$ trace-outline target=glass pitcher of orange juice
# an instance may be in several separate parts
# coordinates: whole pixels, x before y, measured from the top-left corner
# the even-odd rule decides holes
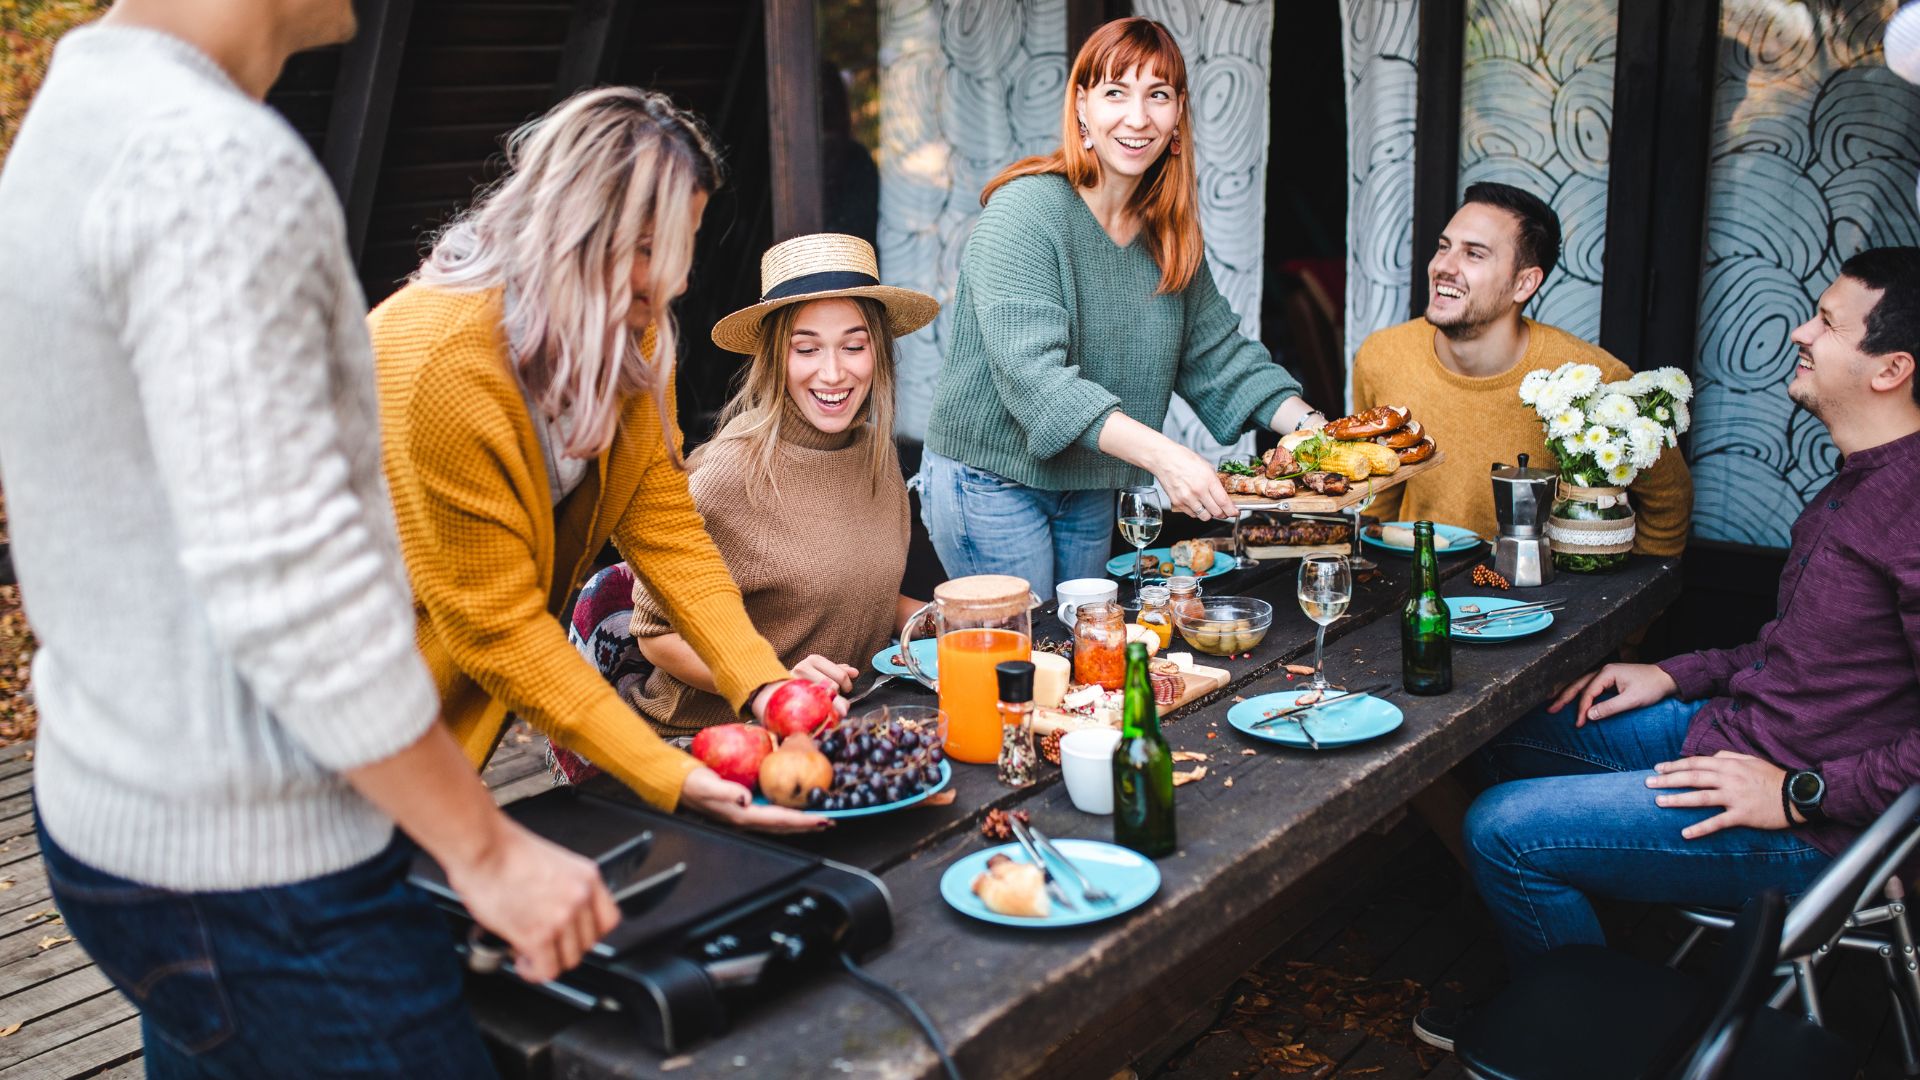
[[[907,622],[902,635],[900,654],[911,675],[922,684],[938,691],[940,707],[949,719],[945,751],[953,760],[987,765],[997,761],[1001,743],[996,667],[1000,662],[1031,659],[1031,609],[1040,602],[1024,579],[1003,575],[976,575],[949,580],[935,588],[935,599],[915,613]],[[935,678],[920,670],[910,643],[913,633],[922,620],[931,620],[937,641]]]

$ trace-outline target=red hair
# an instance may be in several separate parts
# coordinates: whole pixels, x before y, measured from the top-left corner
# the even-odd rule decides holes
[[[1060,174],[1077,188],[1092,188],[1100,178],[1100,162],[1094,151],[1082,147],[1078,133],[1077,94],[1132,71],[1153,71],[1173,87],[1181,106],[1176,138],[1186,147],[1192,148],[1187,70],[1184,58],[1170,32],[1160,23],[1140,16],[1112,21],[1098,28],[1081,48],[1071,69],[1062,110],[1062,146],[1051,154],[1026,158],[1009,166],[985,186],[981,198],[983,206],[999,187],[1022,176]],[[1143,175],[1128,208],[1140,219],[1148,250],[1161,270],[1160,293],[1179,293],[1191,282],[1205,256],[1198,216],[1197,184],[1191,154],[1164,153]]]

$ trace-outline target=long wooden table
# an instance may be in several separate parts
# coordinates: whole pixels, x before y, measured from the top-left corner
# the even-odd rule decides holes
[[[1294,600],[1294,561],[1271,562],[1207,581],[1207,592],[1258,595],[1275,606],[1275,625],[1250,659],[1225,661],[1233,681],[1162,721],[1172,747],[1209,754],[1207,778],[1177,789],[1179,851],[1160,861],[1163,887],[1146,906],[1106,922],[1070,930],[1024,931],[983,924],[949,909],[937,894],[940,875],[953,860],[987,845],[977,827],[987,808],[1022,808],[1052,836],[1111,839],[1111,820],[1074,811],[1055,771],[1034,787],[1016,790],[999,785],[991,767],[956,766],[954,804],[844,822],[829,834],[795,844],[880,875],[894,898],[894,942],[866,963],[869,972],[912,995],[933,1019],[968,1077],[1110,1076],[1173,1024],[1277,944],[1261,936],[1283,891],[1438,778],[1563,683],[1612,655],[1632,631],[1654,619],[1679,593],[1678,561],[1636,557],[1614,574],[1569,576],[1520,595],[1568,602],[1548,631],[1507,644],[1460,644],[1454,649],[1455,690],[1439,697],[1395,696],[1406,723],[1375,741],[1318,753],[1247,740],[1224,722],[1235,699],[1301,686],[1283,667],[1311,655],[1314,629]],[[581,1019],[498,984],[477,988],[475,1011],[514,1071],[558,1077],[931,1077],[941,1074],[936,1057],[904,1017],[842,976],[826,975],[750,1013],[728,1034],[667,1061],[638,1043],[615,1015]],[[1406,558],[1375,554],[1382,571],[1357,585],[1348,616],[1328,630],[1327,670],[1334,682],[1399,677],[1399,609],[1409,580]],[[1485,549],[1442,558],[1447,594],[1485,593],[1469,584],[1464,571],[1485,558]],[[1036,634],[1061,636],[1065,629],[1049,616],[1036,619]],[[871,700],[910,700],[920,691],[884,689]]]

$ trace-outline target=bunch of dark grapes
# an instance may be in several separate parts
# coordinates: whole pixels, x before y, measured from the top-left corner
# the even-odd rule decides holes
[[[834,780],[832,790],[816,788],[809,793],[808,809],[828,811],[862,809],[900,801],[937,785],[944,753],[935,732],[923,730],[916,724],[896,719],[883,722],[848,721],[823,736],[818,747],[833,763]]]

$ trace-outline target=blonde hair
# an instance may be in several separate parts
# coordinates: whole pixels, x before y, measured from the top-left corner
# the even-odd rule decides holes
[[[793,331],[802,310],[826,299],[846,299],[857,306],[867,329],[874,368],[862,414],[868,437],[867,458],[872,492],[878,493],[883,477],[899,469],[893,438],[896,381],[892,334],[886,309],[880,301],[867,297],[854,296],[820,299],[782,306],[765,317],[755,354],[743,374],[741,383],[720,414],[720,430],[709,445],[741,440],[759,475],[768,477],[767,489],[776,502],[781,496],[774,479],[774,466],[783,425],[795,421],[787,406],[787,363]]]
[[[661,94],[628,87],[608,87],[578,93],[514,132],[507,141],[508,174],[444,229],[413,279],[427,285],[464,289],[505,288],[503,324],[517,373],[535,404],[550,417],[570,416],[561,450],[575,459],[599,456],[616,434],[622,408],[632,394],[649,389],[659,410],[669,457],[682,462],[665,396],[677,348],[677,328],[669,305],[685,289],[698,221],[693,207],[697,192],[710,194],[720,181],[719,153],[697,119]],[[649,232],[653,243],[646,293],[654,309],[652,356],[643,355],[637,334],[625,325],[632,300],[631,263]]]

